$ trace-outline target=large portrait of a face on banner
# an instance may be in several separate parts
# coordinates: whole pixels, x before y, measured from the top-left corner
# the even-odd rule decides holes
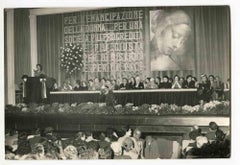
[[[193,70],[194,66],[194,48],[193,31],[192,20],[188,13],[182,10],[151,10],[150,13],[150,40],[151,38],[150,44],[151,66],[151,71],[157,71],[178,70]]]

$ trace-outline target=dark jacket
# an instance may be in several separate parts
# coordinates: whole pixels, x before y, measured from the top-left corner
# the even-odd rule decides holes
[[[172,87],[172,84],[168,82],[162,82],[164,83],[160,83],[160,88],[164,88],[167,89]]]
[[[195,88],[195,82],[194,81],[190,81],[189,83],[185,80],[182,85],[182,88]]]

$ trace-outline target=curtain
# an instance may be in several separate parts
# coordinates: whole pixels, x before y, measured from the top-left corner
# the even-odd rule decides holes
[[[195,45],[196,49],[195,54],[195,74],[199,77],[203,73],[208,74],[219,75],[225,83],[230,76],[230,53],[231,55],[230,48],[230,12],[229,7],[225,6],[219,6],[217,7],[195,7],[194,13],[195,23]]]
[[[23,9],[15,9],[14,12],[14,41],[15,39],[14,45],[14,49],[15,57],[14,55],[15,73],[15,83],[18,84],[21,82],[21,78],[23,74],[31,75],[31,69],[32,69],[30,65],[31,61],[30,56],[30,27],[29,14],[29,10]]]
[[[61,51],[60,47],[64,46],[63,45],[63,39],[62,32],[63,34],[62,23],[62,15],[60,14],[56,14],[54,15],[38,16],[37,19],[37,41],[38,63],[42,64],[44,72],[46,73],[48,77],[52,77],[55,78],[60,84],[61,77],[64,75],[61,75],[60,68],[60,60]]]

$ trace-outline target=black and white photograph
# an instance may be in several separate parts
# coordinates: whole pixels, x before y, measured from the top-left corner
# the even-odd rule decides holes
[[[3,132],[4,150],[4,160],[16,162],[26,160],[36,161],[43,160],[94,160],[98,159],[129,160],[155,160],[155,163],[163,160],[202,159],[220,159],[231,160],[234,145],[232,141],[234,133],[232,120],[234,107],[232,93],[236,88],[232,87],[233,73],[232,65],[233,51],[232,45],[233,27],[232,5],[220,3],[211,5],[200,4],[192,5],[138,5],[130,6],[117,5],[107,6],[100,5],[67,7],[47,6],[3,7],[3,14],[3,78],[3,114],[4,128]]]

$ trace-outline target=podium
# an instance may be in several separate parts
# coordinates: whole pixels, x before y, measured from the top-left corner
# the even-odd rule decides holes
[[[24,98],[24,102],[27,103],[38,103],[42,102],[42,97],[41,93],[42,89],[42,83],[40,82],[40,78],[38,77],[28,77],[26,83],[25,82],[26,97]]]

